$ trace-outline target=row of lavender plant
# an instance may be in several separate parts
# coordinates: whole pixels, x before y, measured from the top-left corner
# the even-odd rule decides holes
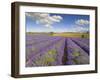
[[[26,59],[28,60],[35,55],[36,56],[37,56],[41,53],[38,52],[42,52],[40,51],[47,47],[55,43],[55,42],[60,40],[62,38],[58,37],[57,38],[53,38],[49,39],[48,37],[49,40],[48,41],[44,41],[36,44],[34,45],[35,44],[27,45],[26,46],[26,55],[27,55]],[[39,38],[39,40],[40,40],[40,39]]]
[[[60,40],[55,39],[57,40],[51,39],[53,40],[52,44],[49,40],[48,44],[46,43],[45,42],[46,47],[45,47],[41,44],[38,45],[43,47],[40,48],[42,50],[40,51],[38,50],[38,53],[37,51],[35,55],[31,55],[31,59],[30,57],[26,65],[27,66],[43,66],[47,65],[45,66],[50,65],[54,65],[52,66],[57,65],[63,64],[62,63],[62,58],[64,51],[63,53],[64,49],[65,39],[63,38],[64,39],[60,38]],[[37,47],[38,48],[39,50],[39,47]]]
[[[81,39],[79,38],[75,39],[77,38],[71,38],[76,44],[80,46],[83,50],[87,52],[89,56],[89,44],[86,44],[87,40],[89,42],[87,39],[85,43],[85,39],[84,41],[81,37]]]
[[[66,43],[67,46],[66,49],[67,47],[66,51],[67,55],[67,59],[66,63],[67,65],[80,64],[89,64],[89,55],[86,53],[88,52],[86,52],[78,45],[69,38],[67,38]]]
[[[46,36],[36,35],[38,36],[34,35],[26,35],[26,45],[33,45],[38,43],[47,41],[51,39],[53,38],[50,36],[44,35]],[[55,38],[55,37],[54,36],[54,38]]]
[[[71,39],[76,39],[83,42],[83,43],[88,44],[89,44],[89,38],[82,38],[76,37],[72,38],[71,36]]]
[[[70,38],[72,39],[76,40],[75,39],[79,41],[80,41],[88,46],[89,46],[89,38]]]

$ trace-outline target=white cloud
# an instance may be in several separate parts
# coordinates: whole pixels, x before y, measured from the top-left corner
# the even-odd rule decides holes
[[[57,15],[52,15],[52,16],[48,13],[37,13],[27,12],[26,15],[36,20],[36,24],[41,24],[45,26],[45,27],[52,28],[52,25],[57,22],[60,22],[63,18],[61,16]]]
[[[75,24],[82,26],[89,24],[89,21],[88,20],[80,19],[76,21],[75,20]]]
[[[85,27],[76,26],[70,30],[72,30],[72,32],[88,32],[89,30],[89,28]]]

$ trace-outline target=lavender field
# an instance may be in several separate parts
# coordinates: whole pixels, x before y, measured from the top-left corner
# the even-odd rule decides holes
[[[32,67],[51,66],[72,65],[82,65],[89,64],[90,60],[89,42],[90,26],[90,16],[88,15],[70,14],[55,13],[37,12],[25,12],[25,17],[26,35],[26,59],[25,57],[26,63],[26,67]]]
[[[75,37],[67,37],[59,36],[55,36],[40,34],[35,35],[33,34],[26,34],[26,67],[30,67],[45,66],[53,66],[68,65],[74,65],[89,64],[89,38]]]

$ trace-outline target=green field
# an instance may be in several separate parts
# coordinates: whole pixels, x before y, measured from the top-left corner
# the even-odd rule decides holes
[[[89,33],[82,33],[70,32],[57,33],[51,32],[47,33],[39,32],[27,32],[27,34],[31,34],[34,35],[32,34],[37,35],[42,35],[55,36],[68,37],[74,37],[85,38],[89,38]]]
[[[68,32],[64,33],[53,33],[53,36],[57,36],[70,37],[78,37],[85,38],[89,38],[89,33],[77,33]]]

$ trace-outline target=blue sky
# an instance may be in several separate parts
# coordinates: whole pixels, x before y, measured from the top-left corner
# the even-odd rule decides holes
[[[77,15],[73,14],[75,15],[71,14],[60,14],[46,13],[38,13],[26,12],[26,32],[85,32],[89,31],[89,15]]]

